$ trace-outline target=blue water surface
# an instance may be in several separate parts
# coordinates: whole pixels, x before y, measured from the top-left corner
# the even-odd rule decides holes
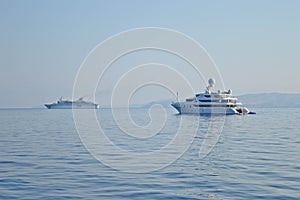
[[[199,128],[193,142],[180,158],[166,167],[153,172],[143,173],[128,173],[113,169],[94,158],[84,147],[76,130],[71,110],[23,109],[0,109],[0,199],[300,199],[300,108],[285,108],[263,109],[255,109],[258,115],[236,116],[227,116],[219,139],[212,152],[202,159],[198,156],[210,119],[206,116],[200,116],[199,123]],[[154,137],[147,140],[127,140],[122,132],[115,123],[110,109],[101,109],[96,111],[99,119],[104,123],[103,128],[110,134],[111,140],[124,149],[143,152],[156,151],[171,140],[178,127],[180,116],[193,120],[196,116],[191,115],[179,116],[172,108],[168,108],[166,123],[158,138]],[[138,125],[144,126],[149,123],[148,109],[131,109],[132,120]],[[190,131],[187,125],[185,132]]]

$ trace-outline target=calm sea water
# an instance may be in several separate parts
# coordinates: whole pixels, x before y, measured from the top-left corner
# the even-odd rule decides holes
[[[75,127],[71,110],[21,109],[0,109],[0,199],[300,199],[300,108],[275,109],[256,109],[258,115],[238,116],[227,116],[222,132],[218,141],[212,152],[203,159],[199,159],[199,150],[207,129],[208,117],[201,116],[199,120],[199,128],[191,145],[179,159],[162,169],[153,172],[143,173],[129,173],[113,169],[94,158],[85,148],[80,139]],[[114,122],[110,109],[97,110],[97,115],[112,141],[121,148],[134,151],[156,151],[171,140],[179,126],[178,122],[181,116],[192,122],[199,116],[186,115],[182,116],[176,115],[174,110],[170,108],[167,112],[167,121],[160,133],[161,137],[151,137],[147,141],[139,139],[129,141]],[[138,126],[146,126],[149,122],[148,110],[144,109],[131,109],[132,119]],[[189,126],[185,126],[185,132],[190,132]],[[119,109],[120,115],[127,110]]]

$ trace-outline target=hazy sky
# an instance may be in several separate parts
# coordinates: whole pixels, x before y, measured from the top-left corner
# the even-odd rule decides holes
[[[118,33],[129,29],[143,27],[161,27],[177,30],[190,36],[203,45],[219,68],[226,88],[230,88],[237,94],[272,92],[300,93],[300,37],[300,1],[296,0],[278,1],[274,0],[254,1],[206,1],[156,0],[116,1],[112,0],[100,1],[52,0],[46,1],[18,0],[0,0],[0,90],[1,94],[0,107],[22,107],[39,106],[47,102],[51,102],[62,96],[71,99],[74,80],[78,69],[89,52],[98,44],[107,38]],[[198,89],[202,91],[204,85],[200,85]],[[156,94],[150,94],[154,99]]]

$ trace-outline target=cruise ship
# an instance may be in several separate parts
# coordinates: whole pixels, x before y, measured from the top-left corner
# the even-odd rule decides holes
[[[224,91],[213,92],[212,89],[216,81],[212,78],[208,80],[208,85],[204,93],[200,93],[191,98],[187,98],[185,102],[180,102],[178,101],[171,104],[180,114],[218,114],[232,115],[237,114],[241,115],[246,114],[256,114],[256,113],[243,106],[241,102],[238,101],[237,97],[232,95],[232,90]]]
[[[57,102],[57,103],[48,104],[44,104],[46,108],[51,109],[98,109],[99,107],[99,105],[95,103],[87,101],[84,101],[82,97],[75,101],[65,100],[62,99],[62,96]]]

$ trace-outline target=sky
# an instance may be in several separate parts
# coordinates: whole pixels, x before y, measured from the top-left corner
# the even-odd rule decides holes
[[[0,0],[0,90],[1,94],[0,103],[0,108],[11,107],[24,107],[41,106],[45,103],[56,101],[59,97],[72,98],[73,87],[77,72],[87,56],[97,45],[112,36],[127,30],[146,27],[159,27],[175,30],[189,36],[203,46],[219,69],[225,87],[232,90],[237,95],[252,93],[279,92],[288,93],[300,93],[300,61],[299,57],[300,47],[300,1],[287,0],[241,1],[236,0],[220,1],[205,1],[197,0],[193,1],[167,0],[163,1],[155,0],[148,1],[144,0],[101,0],[94,1],[72,0],[47,0],[43,1],[35,0]],[[155,52],[143,52],[142,56],[138,53],[131,57],[122,59],[115,63],[107,77],[103,87],[99,87],[97,100],[102,104],[107,104],[113,87],[110,76],[121,75],[135,65],[154,61],[178,66],[182,61],[175,62],[179,58],[175,59],[166,54]],[[162,89],[148,87],[148,93],[141,93],[140,101],[164,99],[171,93],[159,91]],[[200,92],[204,89],[205,85],[202,81],[195,90]],[[175,66],[176,71],[180,68]]]

